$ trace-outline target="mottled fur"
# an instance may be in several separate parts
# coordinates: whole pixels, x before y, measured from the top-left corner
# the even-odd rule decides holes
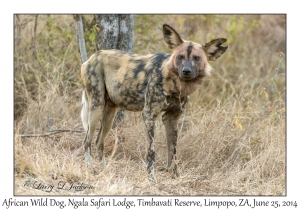
[[[173,173],[174,176],[178,174],[176,165],[177,123],[178,119],[182,113],[188,100],[188,95],[195,91],[201,83],[203,78],[208,75],[211,69],[208,60],[214,60],[226,51],[227,47],[220,46],[227,40],[222,38],[213,40],[203,46],[197,43],[183,40],[175,30],[168,25],[164,24],[163,29],[164,38],[169,47],[173,50],[173,54],[154,54],[144,55],[130,54],[116,50],[101,50],[91,56],[91,58],[82,65],[81,72],[84,88],[82,99],[82,109],[81,116],[84,127],[87,133],[84,142],[85,152],[85,156],[88,166],[92,166],[91,147],[91,140],[96,127],[99,122],[101,126],[96,141],[100,162],[103,168],[105,166],[104,151],[104,140],[112,125],[117,109],[120,108],[131,111],[142,111],[143,119],[145,123],[146,131],[149,144],[147,156],[147,169],[150,177],[154,179],[154,163],[155,159],[154,140],[154,127],[156,118],[161,112],[165,112],[162,117],[166,132],[168,152],[168,157],[167,170]]]

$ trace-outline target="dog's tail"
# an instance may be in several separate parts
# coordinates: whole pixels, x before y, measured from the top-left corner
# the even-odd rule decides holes
[[[86,131],[87,133],[88,129],[88,115],[89,111],[88,102],[87,96],[85,90],[83,90],[82,99],[82,105],[81,114],[81,118],[85,132]]]

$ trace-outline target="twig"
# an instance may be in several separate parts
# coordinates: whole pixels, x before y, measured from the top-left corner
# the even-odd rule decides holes
[[[58,130],[53,130],[47,133],[41,134],[21,134],[17,136],[24,137],[40,137],[52,135],[63,132],[71,132],[82,133],[86,131],[82,130],[78,130],[64,129],[63,129],[56,129]]]

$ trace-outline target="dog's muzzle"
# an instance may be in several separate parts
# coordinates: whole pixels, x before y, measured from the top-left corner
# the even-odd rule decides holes
[[[185,80],[189,80],[194,79],[195,75],[193,75],[192,70],[190,67],[184,66],[186,67],[183,67],[182,71],[181,78]]]
[[[185,67],[182,69],[183,73],[184,76],[188,76],[189,77],[190,76],[192,71],[190,67]]]

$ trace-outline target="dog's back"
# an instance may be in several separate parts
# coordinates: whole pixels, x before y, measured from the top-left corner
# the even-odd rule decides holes
[[[148,82],[151,80],[155,80],[157,85],[162,85],[162,67],[164,62],[169,58],[170,54],[141,55],[133,54],[129,54],[122,51],[114,50],[101,50],[93,55],[91,58],[82,65],[81,74],[83,79],[83,83],[86,88],[90,90],[89,92],[96,92],[105,91],[107,95],[107,100],[110,100],[111,104],[117,107],[132,111],[142,111],[145,101],[145,93],[148,86]],[[98,79],[96,78],[104,78],[105,89],[103,91]]]

